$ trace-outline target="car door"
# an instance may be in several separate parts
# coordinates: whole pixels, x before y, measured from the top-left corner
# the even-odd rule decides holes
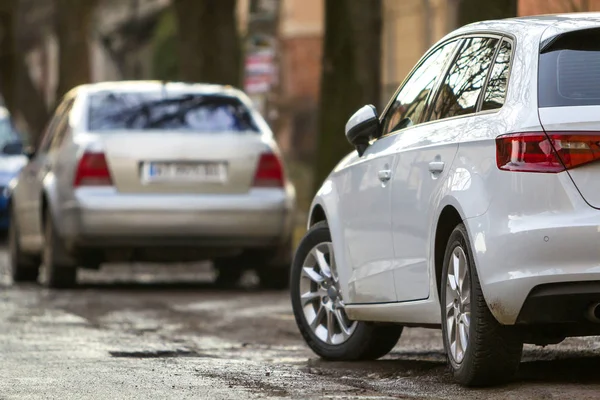
[[[15,195],[19,224],[23,247],[29,250],[36,250],[41,244],[41,208],[43,181],[51,168],[52,154],[56,147],[56,140],[60,136],[61,129],[64,130],[73,103],[71,99],[65,99],[57,108],[54,115],[47,127],[42,140],[33,159],[24,168],[20,176],[19,184],[17,185]]]
[[[342,195],[340,199],[341,218],[344,225],[343,231],[347,257],[353,267],[349,283],[350,300],[354,303],[375,303],[394,302],[397,298],[393,272],[394,252],[392,229],[392,189],[390,185],[392,179],[396,137],[384,134],[369,146],[362,157],[355,159],[354,164],[341,171],[338,179]],[[453,52],[454,43],[435,49],[411,75],[392,103],[392,110],[386,119],[388,132],[394,132],[393,127],[420,121],[424,114],[427,100],[435,85],[436,79]]]
[[[396,295],[393,281],[392,262],[394,256],[392,239],[390,214],[391,208],[391,196],[389,181],[393,158],[389,148],[392,141],[383,140],[374,142],[360,158],[356,157],[353,164],[345,168],[334,177],[341,193],[339,205],[345,249],[351,268],[349,282],[349,301],[353,303],[374,303],[395,301]]]
[[[443,74],[435,95],[430,97],[427,114],[422,125],[402,129],[395,134],[394,150],[396,154],[392,177],[392,222],[394,253],[394,279],[398,302],[424,299],[429,296],[429,281],[430,243],[434,239],[431,227],[434,222],[435,203],[440,201],[438,194],[445,182],[459,146],[458,137],[469,128],[470,118],[477,110],[482,88],[485,84],[499,41],[498,37],[470,37],[462,40],[446,74]]]

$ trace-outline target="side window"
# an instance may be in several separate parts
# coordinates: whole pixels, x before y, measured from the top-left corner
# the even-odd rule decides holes
[[[424,116],[425,107],[430,93],[434,89],[438,77],[443,74],[446,65],[456,45],[456,40],[446,44],[436,50],[426,58],[422,64],[416,69],[400,90],[385,116],[383,120],[383,135],[396,131],[421,122]]]
[[[69,117],[74,103],[74,99],[71,99],[66,105],[54,129],[55,132],[51,141],[50,145],[50,149],[56,149],[61,145],[63,140],[65,136],[68,131],[69,125]]]
[[[499,40],[491,38],[472,38],[466,40],[459,52],[438,92],[438,96],[433,106],[430,120],[435,120],[475,113],[479,97],[488,74]]]
[[[509,74],[512,46],[512,45],[509,41],[504,40],[501,45],[496,58],[486,89],[482,105],[481,110],[492,110],[501,108],[503,105],[506,97]]]
[[[57,111],[51,119],[46,127],[37,153],[46,153],[49,148],[55,133],[55,128],[60,119],[61,114]]]
[[[53,140],[54,136],[56,132],[56,128],[62,118],[66,106],[66,102],[63,100],[56,108],[53,114],[44,131],[42,139],[38,149],[37,153],[47,153]]]

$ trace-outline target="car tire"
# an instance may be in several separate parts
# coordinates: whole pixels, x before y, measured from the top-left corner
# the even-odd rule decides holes
[[[69,259],[63,244],[57,234],[53,219],[48,211],[45,216],[44,233],[44,244],[42,254],[42,267],[41,265],[42,284],[47,287],[59,289],[70,288],[76,285],[77,271],[76,265]]]
[[[380,358],[390,352],[397,343],[404,327],[397,325],[380,325],[364,322],[347,320],[346,313],[335,315],[335,311],[339,310],[343,311],[343,301],[340,305],[341,295],[333,293],[338,289],[337,277],[330,232],[328,226],[325,222],[319,222],[312,227],[303,238],[297,250],[292,265],[290,286],[292,306],[296,322],[301,333],[307,344],[316,354],[325,359],[335,361],[371,360]],[[324,259],[330,271],[326,284],[335,289],[325,292],[332,295],[324,302],[323,297],[318,297],[322,290],[315,280],[327,276],[326,268],[321,268],[315,252],[321,252],[320,259]],[[329,326],[329,318],[338,329],[329,329],[319,324],[319,316],[322,308],[329,309],[328,305],[338,302],[332,312],[326,311],[325,325]],[[307,321],[307,314],[315,314],[311,321]],[[329,256],[320,250],[322,246],[329,251]],[[304,299],[313,298],[313,292],[316,296],[309,302]],[[316,277],[314,273],[321,274],[320,278]],[[309,268],[311,272],[307,273],[305,268]],[[342,322],[347,329],[343,331]],[[312,267],[313,259],[317,260]],[[321,272],[316,272],[317,267]]]
[[[292,238],[290,237],[284,242],[277,246],[256,252],[251,255],[253,267],[259,279],[259,283],[261,288],[269,290],[284,290],[288,288],[290,283],[290,272],[292,256]]]
[[[289,285],[290,275],[290,265],[281,265],[281,266],[261,268],[257,268],[256,271],[259,279],[260,287],[264,289],[273,290],[283,290],[287,289]]]
[[[236,287],[239,283],[244,272],[244,269],[240,267],[240,264],[234,260],[226,259],[221,260],[216,260],[212,262],[214,266],[216,274],[215,285],[221,288],[231,288]]]
[[[450,235],[445,252],[441,286],[441,307],[443,340],[449,367],[456,381],[464,386],[486,386],[504,383],[510,380],[517,372],[522,354],[523,342],[519,334],[513,327],[501,325],[490,312],[482,292],[466,228],[463,224],[459,224]]]
[[[14,211],[11,210],[10,215],[10,220],[8,232],[8,247],[10,259],[9,265],[10,267],[10,272],[13,282],[36,282],[38,278],[40,262],[40,258],[25,253],[21,250],[18,232],[18,226],[14,215]]]

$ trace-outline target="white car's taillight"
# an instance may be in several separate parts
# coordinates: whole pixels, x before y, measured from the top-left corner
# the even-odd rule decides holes
[[[600,132],[594,132],[535,132],[510,134],[499,136],[496,140],[496,156],[498,168],[502,170],[521,172],[556,173],[575,168],[600,159]]]

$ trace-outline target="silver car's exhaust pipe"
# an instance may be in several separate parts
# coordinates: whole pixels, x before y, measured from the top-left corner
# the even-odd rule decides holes
[[[592,322],[596,323],[600,323],[600,303],[592,303],[588,308],[586,314],[586,318]]]

